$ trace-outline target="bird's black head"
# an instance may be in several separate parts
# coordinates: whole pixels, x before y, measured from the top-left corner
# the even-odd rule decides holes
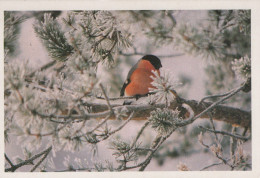
[[[158,69],[162,67],[162,66],[161,62],[159,58],[153,55],[144,55],[146,56],[142,57],[142,60],[148,60],[155,68],[155,69],[159,70]]]

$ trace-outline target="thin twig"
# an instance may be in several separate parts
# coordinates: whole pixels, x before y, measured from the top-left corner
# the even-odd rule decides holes
[[[176,26],[177,22],[175,18],[172,14],[173,13],[167,13],[167,15],[172,22],[172,28],[174,28]]]
[[[23,104],[24,103],[24,99],[19,90],[17,89],[15,89],[16,92],[21,103]]]
[[[195,121],[195,120],[199,118],[206,113],[212,109],[219,104],[228,99],[240,91],[244,88],[244,84],[243,86],[241,86],[236,89],[232,92],[230,93],[225,97],[224,97],[221,99],[217,101],[212,104],[206,109],[199,114],[192,118],[184,121],[183,122],[178,124],[178,126],[186,125],[191,123]]]
[[[51,146],[50,148],[46,150],[43,157],[42,156],[42,160],[41,158],[38,163],[32,168],[30,172],[34,172],[37,168],[47,157],[51,150]]]
[[[56,62],[56,60],[53,60],[51,61],[39,68],[35,70],[26,76],[26,79],[28,77],[32,77],[36,72],[45,70],[53,66]]]
[[[210,150],[215,154],[216,158],[217,158],[222,161],[225,165],[227,165],[232,168],[235,167],[227,162],[230,160],[227,160],[221,156],[220,156],[219,152],[220,154],[221,150],[217,151]],[[210,149],[211,149],[212,146],[206,145],[202,140],[200,141],[201,145],[203,145],[205,148]]]
[[[230,91],[223,94],[211,95],[205,97],[200,100],[199,104],[200,104],[207,99],[211,98],[222,97],[226,96],[233,92],[234,90],[234,89]]]
[[[87,133],[87,134],[91,134],[92,133],[99,128],[105,123],[109,120],[110,116],[109,114],[105,119],[94,128],[92,130]]]
[[[106,100],[108,107],[112,114],[114,114],[113,108],[112,108],[108,97],[102,84],[100,83],[99,85]]]
[[[94,168],[76,168],[70,167],[67,169],[55,171],[53,172],[73,172],[82,171],[86,171],[91,172],[93,170],[97,170]]]
[[[201,169],[200,171],[203,171],[211,167],[223,164],[223,162],[218,162],[220,163],[215,163],[207,166]]]
[[[119,97],[113,97],[108,99],[112,101],[113,100],[130,99],[134,99],[137,97],[133,96],[123,96]],[[150,94],[156,94],[153,92],[149,92],[148,94],[142,95],[138,95],[139,98],[144,97],[146,97]],[[106,98],[100,96],[96,96],[96,99],[100,99],[105,100]]]
[[[109,100],[114,100],[127,99],[132,99],[136,97],[130,96],[128,97],[117,97],[109,98]],[[96,99],[100,99],[105,100],[105,98],[100,96],[96,96]]]
[[[136,51],[133,53],[124,53],[121,51],[120,50],[119,54],[125,56],[143,56],[148,54],[146,53],[136,52]],[[182,53],[178,53],[180,54],[176,54],[162,55],[157,55],[157,57],[162,58],[169,58],[182,56],[185,54]]]
[[[245,127],[243,132],[242,135],[243,136],[245,136],[248,130],[248,127]]]
[[[112,131],[108,134],[109,136],[121,130],[129,121],[133,118],[134,112],[132,112],[126,121],[120,126],[116,129]]]
[[[140,168],[139,171],[144,171],[144,170],[150,162],[154,154],[164,142],[164,141],[168,139],[176,129],[174,129],[165,136],[163,136],[157,135],[153,142],[153,143],[149,149],[151,149],[148,152],[146,157],[145,160],[138,164],[134,166],[125,167],[123,170],[133,169],[136,168]],[[120,171],[122,171],[122,169],[117,169]]]
[[[111,111],[107,111],[96,113],[86,113],[83,115],[61,115],[47,114],[41,113],[33,109],[28,108],[32,113],[39,116],[43,118],[49,118],[62,119],[66,119],[64,120],[68,119],[75,120],[80,119],[89,120],[91,118],[95,119],[96,118],[101,118],[107,116],[110,112]]]
[[[96,141],[95,143],[97,143],[105,140],[111,136],[112,135],[119,131],[124,127],[125,127],[125,126],[128,122],[132,120],[134,113],[133,111],[129,116],[127,120],[121,125],[117,128],[108,133],[106,133],[98,135],[96,135],[104,138],[101,139]]]
[[[58,132],[67,126],[67,124],[71,123],[73,121],[68,121],[70,122],[62,122],[63,125],[61,127],[57,128],[55,128],[55,130],[51,132],[45,133],[32,133],[31,134],[30,129],[27,134],[31,136],[40,137],[50,136],[54,134],[56,132]]]
[[[77,28],[75,27],[69,22],[64,18],[62,18],[63,22],[64,22],[74,30],[72,31],[77,31]]]
[[[154,151],[152,149],[148,148],[133,148],[134,151]]]
[[[198,127],[204,130],[218,134],[226,135],[232,137],[236,139],[240,139],[241,140],[246,141],[251,137],[244,137],[239,135],[235,135],[228,132],[220,131],[214,130],[216,131],[206,128],[205,128],[201,126]]]
[[[74,49],[75,49],[77,53],[84,61],[89,63],[88,59],[85,58],[85,56],[83,56],[82,51],[80,51],[76,43],[74,38],[71,36],[70,40],[72,44]],[[80,71],[81,73],[83,72],[81,71]]]
[[[220,29],[220,33],[221,32],[227,28],[233,26],[237,24],[234,23],[232,23],[225,26],[224,26]]]
[[[234,139],[234,137],[230,137],[230,158],[232,162],[233,166],[235,162],[235,159],[233,159],[233,155],[234,157],[236,147],[235,147],[237,140]],[[236,131],[236,127],[232,127],[232,131],[231,134],[234,134]]]
[[[85,119],[82,123],[81,127],[75,131],[72,135],[75,135],[79,133],[84,127],[86,123],[86,121]]]
[[[222,161],[225,165],[228,165],[233,171],[234,166],[227,162],[230,160],[227,160],[221,156],[217,153],[215,154],[218,159]]]
[[[12,168],[14,165],[11,161],[6,154],[4,154],[5,158]]]
[[[40,157],[46,153],[46,152],[50,152],[50,151],[52,148],[52,146],[51,146],[42,152],[38,154],[37,154],[29,159],[26,160],[18,164],[11,166],[13,167],[7,168],[6,167],[5,172],[13,172],[17,169],[23,166],[33,162],[34,160]]]
[[[212,133],[214,133],[217,144],[221,145],[220,144],[220,142],[217,135],[215,131],[216,131],[214,123],[212,118],[212,114],[210,112],[206,113],[209,115],[211,126],[212,124],[212,128],[214,132]],[[206,108],[204,104],[205,103],[202,103],[204,106]]]
[[[211,114],[209,114],[210,116],[210,122],[212,126],[212,128],[214,132],[213,132],[215,136],[216,141],[219,145],[220,143],[219,138],[218,137],[215,131],[216,131],[215,127]]]
[[[135,138],[135,139],[132,144],[131,143],[130,149],[132,149],[138,140],[145,129],[149,124],[148,120],[146,123],[145,121],[145,123],[140,130]]]
[[[161,135],[157,135],[157,136],[153,142],[151,148],[149,148],[153,150],[154,151],[149,151],[145,160],[141,166],[139,170],[140,171],[144,171],[146,167],[147,167],[151,160],[155,152],[160,146],[164,141],[163,137]]]

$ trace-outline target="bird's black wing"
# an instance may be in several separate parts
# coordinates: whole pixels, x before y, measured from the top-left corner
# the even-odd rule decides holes
[[[141,59],[130,69],[130,70],[127,76],[127,78],[124,83],[122,87],[120,92],[120,96],[124,96],[125,89],[127,86],[131,81],[130,79],[132,74],[138,66],[139,63]]]
[[[129,82],[128,83],[126,79],[126,83],[125,81],[122,87],[120,92],[120,96],[124,96],[125,89]]]

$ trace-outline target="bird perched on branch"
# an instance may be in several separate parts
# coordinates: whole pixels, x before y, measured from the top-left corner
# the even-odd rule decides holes
[[[145,55],[131,68],[127,76],[127,78],[121,89],[120,96],[134,96],[137,98],[143,95],[145,95],[149,93],[149,88],[154,88],[151,83],[154,80],[150,77],[155,75],[152,71],[155,71],[159,73],[160,76],[160,72],[159,70],[162,66],[161,62],[159,58],[153,55]]]

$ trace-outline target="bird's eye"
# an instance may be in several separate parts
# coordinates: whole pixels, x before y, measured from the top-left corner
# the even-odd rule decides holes
[[[126,79],[125,84],[128,84],[129,82],[129,80],[127,80]]]

